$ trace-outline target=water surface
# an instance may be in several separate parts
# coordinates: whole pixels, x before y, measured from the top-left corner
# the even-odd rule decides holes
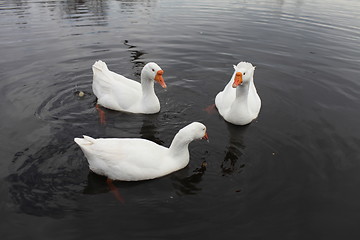
[[[304,0],[210,1],[145,0],[125,1],[76,0],[61,1],[12,0],[0,2],[0,99],[1,117],[0,209],[3,222],[0,226],[0,232],[8,239],[36,238],[41,239],[209,239],[229,238],[264,239],[359,239],[360,205],[360,130],[359,123],[360,27],[359,2],[354,0]],[[116,182],[125,203],[120,203],[109,190],[104,178],[90,172],[85,158],[73,139],[84,134],[94,137],[143,137],[168,147],[178,130],[192,121],[202,121],[207,127],[211,142],[199,141],[190,144],[191,161],[186,168],[160,179],[133,183]],[[100,124],[91,87],[92,77],[91,65],[98,59],[105,61],[110,69],[131,78],[139,80],[142,67],[149,61],[156,61],[165,71],[166,91],[156,84],[155,89],[161,104],[161,112],[153,115],[136,115],[106,110],[107,124]],[[242,61],[249,61],[256,66],[254,81],[263,103],[259,118],[248,126],[234,126],[225,122],[216,111],[209,113],[203,110],[213,103],[215,96],[229,80],[233,72],[232,65]],[[84,97],[77,96],[79,91],[86,92]],[[200,169],[203,162],[207,163],[206,169]]]

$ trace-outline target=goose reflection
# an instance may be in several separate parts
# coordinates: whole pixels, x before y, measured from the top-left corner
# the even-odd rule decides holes
[[[243,138],[245,132],[248,126],[243,126],[241,127],[233,125],[228,123],[227,125],[229,133],[230,133],[229,144],[223,161],[221,165],[222,175],[224,176],[226,175],[230,175],[236,172],[239,172],[245,165],[244,163],[240,163],[238,162],[243,154],[243,152],[246,147]]]
[[[125,204],[125,200],[120,191],[113,181],[104,176],[96,175],[98,174],[91,172],[93,171],[89,171],[87,184],[83,191],[84,194],[89,194],[93,195],[96,194],[112,192],[114,196],[120,203]]]
[[[172,185],[177,191],[176,193],[179,195],[192,195],[197,193],[202,190],[198,185],[202,180],[202,178],[206,170],[207,166],[207,162],[203,161],[200,166],[196,168],[190,176],[187,175],[188,171],[185,171],[181,170],[178,172],[171,175],[171,180],[173,181]]]
[[[83,191],[84,194],[97,194],[106,193],[110,191],[110,190],[106,182],[107,178],[104,176],[102,176],[92,172],[93,171],[89,171],[87,178],[87,183]]]
[[[154,142],[160,145],[164,145],[164,141],[163,141],[159,138],[157,136],[159,133],[158,129],[157,131],[158,116],[156,115],[151,115],[144,117],[143,124],[140,130],[141,138],[143,138]]]

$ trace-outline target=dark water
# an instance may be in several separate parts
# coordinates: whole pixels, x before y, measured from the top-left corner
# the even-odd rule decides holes
[[[360,57],[360,3],[356,0],[291,0],[225,1],[129,0],[125,1],[75,0],[57,1],[9,0],[0,2],[0,105],[1,109],[0,166],[0,233],[3,239],[261,239],[360,239],[360,129],[359,125]],[[177,130],[193,121],[202,121],[208,128],[210,143],[201,141],[190,144],[191,161],[185,169],[156,180],[133,183],[115,183],[126,203],[121,204],[108,189],[104,178],[90,173],[85,158],[72,139],[85,134],[95,137],[142,137],[168,146]],[[166,91],[157,85],[156,89],[162,108],[160,113],[148,116],[106,111],[107,125],[101,125],[94,104],[95,98],[91,89],[92,74],[91,65],[98,59],[107,62],[110,69],[137,80],[144,63],[155,60],[165,71]],[[240,127],[227,124],[217,112],[209,113],[203,110],[214,102],[215,96],[229,80],[233,71],[232,65],[246,60],[257,66],[254,78],[263,105],[258,119],[249,126]],[[205,160],[207,164],[206,170],[198,170]],[[84,98],[77,97],[78,91],[85,91]]]

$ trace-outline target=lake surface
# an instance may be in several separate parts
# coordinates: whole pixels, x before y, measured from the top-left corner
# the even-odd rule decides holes
[[[0,106],[1,110],[0,165],[0,234],[6,239],[360,239],[360,110],[360,2],[356,0],[227,0],[223,1],[155,0],[100,1],[72,0],[62,1],[9,0],[0,2]],[[178,130],[192,121],[199,121],[207,125],[210,142],[196,140],[190,146],[191,161],[186,168],[167,176],[151,181],[115,183],[125,202],[119,202],[109,190],[104,177],[90,173],[86,159],[72,138],[85,134],[94,137],[142,137],[168,147]],[[161,112],[153,115],[136,115],[106,110],[106,125],[100,124],[91,87],[92,79],[91,65],[98,59],[105,61],[112,70],[139,81],[142,66],[153,60],[162,67],[168,88],[164,90],[157,83],[155,89],[161,104]],[[208,112],[203,109],[213,104],[216,95],[230,79],[234,64],[246,60],[256,66],[254,81],[262,101],[262,108],[256,121],[247,126],[236,126],[226,123],[216,111]],[[78,97],[78,91],[84,91],[85,97]],[[207,163],[206,169],[201,169],[203,161]]]

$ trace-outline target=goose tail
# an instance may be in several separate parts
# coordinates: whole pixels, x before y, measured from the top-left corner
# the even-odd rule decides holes
[[[95,70],[100,71],[109,71],[108,67],[107,67],[106,63],[100,60],[99,60],[95,62],[92,67],[93,72],[97,71]]]
[[[74,138],[74,140],[80,147],[83,146],[91,145],[95,143],[96,139],[92,138],[93,137],[85,136],[84,134],[83,138]]]

